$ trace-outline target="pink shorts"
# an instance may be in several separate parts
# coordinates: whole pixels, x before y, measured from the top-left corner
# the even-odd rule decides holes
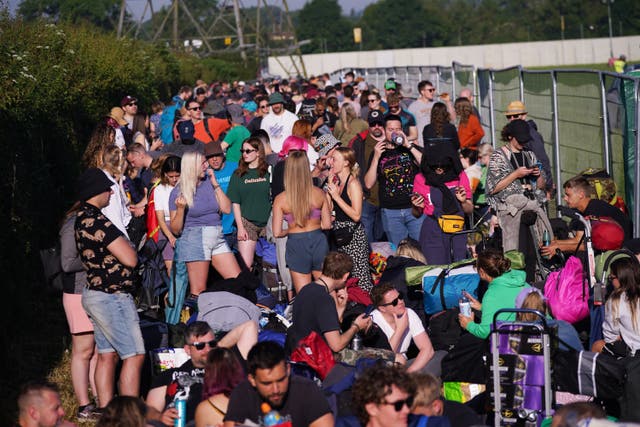
[[[63,293],[63,305],[71,334],[76,334],[89,332],[93,332],[94,328],[81,303],[82,298],[82,294],[75,294]]]

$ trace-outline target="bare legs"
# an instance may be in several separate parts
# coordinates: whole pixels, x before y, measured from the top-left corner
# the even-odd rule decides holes
[[[79,406],[85,406],[91,402],[88,391],[89,385],[95,395],[97,392],[95,381],[95,370],[97,359],[97,352],[95,348],[94,336],[93,333],[72,334],[71,376],[74,390]]]
[[[209,261],[194,261],[186,263],[190,287],[190,292],[195,295],[198,295],[206,289],[207,283],[209,265]],[[241,270],[237,262],[233,253],[229,252],[212,256],[211,263],[213,266],[223,278],[235,278],[240,274]]]

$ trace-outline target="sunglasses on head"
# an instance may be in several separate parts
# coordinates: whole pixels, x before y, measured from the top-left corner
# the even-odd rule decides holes
[[[506,115],[507,119],[516,119],[520,118],[521,114],[514,114],[510,115]]]
[[[258,150],[252,149],[241,149],[240,152],[244,154],[248,154],[256,151]]]
[[[204,346],[209,346],[209,348],[213,348],[217,346],[217,341],[215,340],[210,340],[212,341],[204,342],[194,342],[188,345],[192,346],[198,350],[202,350],[206,347]]]
[[[187,109],[191,111],[197,110],[201,110],[201,107],[199,106],[195,106],[197,107],[191,107]]]
[[[403,298],[403,297],[400,293],[395,299],[388,303],[383,304],[379,305],[383,307],[386,306],[391,306],[395,307],[397,306],[399,301],[404,299]]]
[[[414,396],[410,396],[403,400],[399,400],[395,402],[384,402],[381,404],[389,405],[393,406],[396,412],[400,412],[404,406],[405,404],[410,410],[412,406],[414,401]]]

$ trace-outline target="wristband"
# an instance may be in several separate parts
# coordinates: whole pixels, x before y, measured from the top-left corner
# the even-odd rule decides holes
[[[354,321],[351,325],[351,326],[355,326],[356,328],[356,333],[360,332],[361,329],[360,328]]]

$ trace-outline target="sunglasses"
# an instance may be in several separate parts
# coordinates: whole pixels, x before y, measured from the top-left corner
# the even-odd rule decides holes
[[[506,115],[506,118],[509,119],[516,119],[520,118],[521,114],[514,114],[512,115]]]
[[[395,299],[388,303],[383,304],[379,305],[383,307],[386,306],[391,306],[395,307],[397,306],[399,301],[404,299],[402,295],[399,294]]]
[[[131,106],[137,105],[137,102],[131,102],[126,105]]]
[[[377,101],[377,99],[368,99],[368,101],[367,99],[368,103],[372,103]]]
[[[201,110],[201,107],[199,106],[195,107],[188,108],[189,111],[199,110],[197,111]]]
[[[270,107],[267,105],[262,105],[258,108],[265,109]]]
[[[212,341],[204,342],[194,342],[188,345],[192,346],[198,350],[202,350],[206,347],[204,346],[209,346],[209,348],[214,348],[218,345],[216,340],[210,340]]]
[[[390,104],[389,109],[392,110],[400,109],[400,106],[398,105],[391,105]]]
[[[396,412],[400,412],[405,405],[410,409],[412,407],[414,400],[414,396],[409,396],[409,397],[403,400],[399,400],[395,402],[382,402],[382,404],[389,405],[393,406]]]
[[[244,154],[247,154],[257,151],[256,149],[241,149],[240,152]]]
[[[434,92],[437,90],[434,88],[425,89],[429,92]]]

